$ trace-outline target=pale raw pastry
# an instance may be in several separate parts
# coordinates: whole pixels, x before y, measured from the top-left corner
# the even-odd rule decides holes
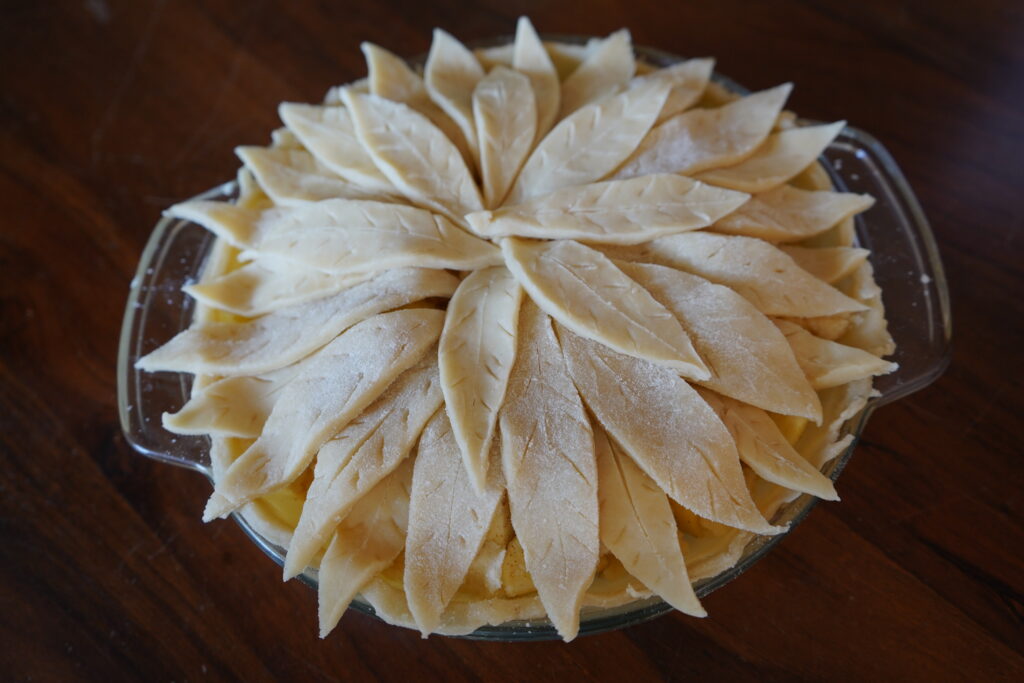
[[[701,170],[734,164],[752,155],[768,134],[793,86],[787,84],[748,96],[715,109],[696,109],[678,114],[654,127],[615,174],[615,178],[627,178],[655,173],[675,173],[692,174]]]
[[[872,377],[896,368],[882,357],[894,349],[867,251],[856,246],[854,216],[872,206],[871,197],[835,192],[818,157],[842,125],[807,126],[783,108],[789,84],[742,97],[710,80],[713,59],[695,59],[660,68],[636,60],[626,31],[578,45],[542,41],[524,17],[512,43],[472,51],[439,30],[422,71],[381,47],[363,43],[368,78],[331,89],[323,105],[285,103],[270,147],[242,147],[236,202],[190,201],[167,211],[209,229],[216,237],[199,281],[185,287],[196,303],[192,326],[137,362],[143,370],[194,373],[190,399],[162,420],[172,433],[210,435],[213,488],[205,519],[237,512],[266,543],[282,549],[285,576],[319,581],[321,636],[332,630],[348,605],[371,606],[382,619],[428,633],[460,634],[514,620],[551,624],[566,641],[588,629],[589,613],[657,596],[689,615],[704,615],[693,584],[735,566],[757,537],[781,533],[778,510],[801,495],[838,498],[822,467],[851,446],[850,426],[872,394]]]
[[[612,261],[599,252],[574,241],[535,242],[508,237],[501,243],[507,266],[536,304],[561,323],[580,334],[629,355],[666,365],[689,377],[705,379],[711,376],[676,318],[648,292],[622,272]]]
[[[559,118],[564,118],[584,105],[598,100],[605,96],[613,93],[626,84],[634,75],[636,69],[631,40],[629,32],[621,29],[603,40],[598,46],[572,73],[562,84]]]
[[[712,187],[685,177],[672,174],[659,174],[624,180],[602,182],[562,189],[521,204],[502,207],[496,210],[470,214],[466,217],[475,233],[490,238],[517,236],[550,239],[574,239],[590,243],[637,244],[659,237],[705,227],[733,211],[748,200],[748,195]]]
[[[713,184],[751,193],[765,192],[784,183],[799,173],[813,162],[844,127],[845,120],[831,124],[792,128],[771,134],[753,155],[736,165],[705,171],[698,174],[696,178]]]
[[[738,210],[716,222],[713,228],[715,232],[755,237],[774,242],[795,242],[823,233],[844,220],[871,207],[875,201],[871,196],[827,191],[804,190],[788,185],[782,185],[777,188],[754,196]]]

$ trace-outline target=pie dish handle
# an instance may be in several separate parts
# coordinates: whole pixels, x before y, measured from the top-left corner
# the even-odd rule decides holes
[[[884,146],[872,136],[856,128],[846,127],[825,153],[826,166],[839,190],[870,194],[876,198],[875,205],[855,220],[858,244],[870,250],[876,283],[881,287],[889,331],[896,343],[896,352],[889,358],[900,365],[895,372],[876,378],[874,385],[879,395],[871,402],[874,409],[931,385],[944,372],[950,361],[952,325],[948,289],[935,238],[919,203],[902,172]]]
[[[183,373],[169,372],[147,373],[136,368],[136,361],[188,327],[194,314],[194,301],[182,291],[182,286],[199,279],[214,238],[209,232],[188,221],[164,216],[157,224],[144,249],[136,273],[129,286],[129,294],[122,325],[117,363],[117,385],[119,418],[125,439],[139,453],[155,460],[199,471],[209,476],[209,439],[204,436],[186,436],[170,433],[162,427],[162,413],[176,411],[187,401],[191,391],[191,376]],[[237,186],[230,181],[201,195],[194,199],[231,199]]]

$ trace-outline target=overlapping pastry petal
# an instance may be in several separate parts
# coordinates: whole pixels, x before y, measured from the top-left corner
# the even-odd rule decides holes
[[[631,155],[615,173],[614,178],[627,178],[654,173],[679,173],[689,175],[701,170],[734,164],[752,155],[768,135],[792,88],[791,84],[785,84],[737,100],[714,109],[693,109],[677,115],[659,124],[651,130]]]
[[[562,189],[518,205],[507,205],[495,210],[469,214],[466,218],[475,233],[490,238],[517,236],[548,239],[573,239],[593,243],[618,244],[638,244],[659,237],[705,227],[738,208],[748,199],[748,195],[713,187],[675,174],[659,174],[624,180],[608,181]]]
[[[501,204],[532,147],[537,125],[537,117],[534,95],[529,79],[515,71],[502,67],[497,67],[478,82],[472,98],[473,112],[479,142],[479,166],[482,180],[485,207],[492,208]]]
[[[234,247],[241,249],[250,247],[257,234],[259,221],[262,215],[279,211],[277,208],[263,211],[245,206],[237,206],[226,202],[205,200],[192,200],[171,206],[164,213],[165,215],[193,222],[205,228]]]
[[[487,478],[488,456],[500,406],[504,398],[515,357],[517,331],[522,290],[515,278],[504,266],[475,271],[464,279],[450,301],[440,342],[439,357],[441,384],[453,433],[472,484],[482,493]]]
[[[468,270],[501,263],[501,255],[495,246],[468,233],[441,216],[419,208],[383,202],[334,199],[295,208],[272,219],[263,221],[256,251],[324,271],[339,274],[411,267]]]
[[[779,186],[791,179],[812,163],[828,146],[845,125],[845,120],[830,124],[792,128],[769,135],[762,145],[750,157],[736,165],[704,171],[696,176],[700,180],[724,187],[751,193],[763,192]]]
[[[783,245],[779,248],[796,262],[798,266],[820,279],[830,284],[834,284],[855,271],[859,266],[865,262],[870,254],[870,250],[851,247],[821,247],[815,248]]]
[[[307,203],[335,198],[358,199],[380,199],[386,197],[385,193],[368,190],[345,180],[331,171],[306,150],[244,146],[236,148],[236,153],[245,165],[251,170],[261,186],[278,206],[301,206]]]
[[[870,196],[821,190],[817,191],[804,190],[788,185],[783,185],[770,191],[755,195],[739,209],[716,222],[713,228],[715,232],[755,237],[774,242],[796,242],[821,233],[847,218],[871,207],[875,200]]]
[[[307,493],[306,501],[287,552],[284,573],[286,579],[299,574],[327,542],[337,520],[345,517],[351,507],[410,454],[425,425],[442,404],[443,399],[439,384],[436,355],[428,351],[420,362],[397,378],[388,389],[365,410],[321,446],[317,455],[313,480]]]
[[[561,83],[561,100],[558,118],[562,119],[589,103],[594,102],[619,90],[634,76],[636,66],[630,34],[624,28],[603,39],[579,66]]]
[[[517,358],[500,418],[502,464],[509,500],[513,527],[525,553],[526,564],[545,609],[563,640],[573,640],[579,629],[579,610],[584,595],[594,576],[599,554],[597,480],[593,435],[582,404],[568,372],[548,316],[527,300],[521,310]]]
[[[335,627],[355,595],[371,580],[395,561],[404,547],[408,520],[413,461],[408,459],[364,496],[338,525],[321,561],[318,577],[319,615],[320,634],[323,639]]]
[[[383,175],[359,141],[349,111],[340,106],[322,106],[294,103],[282,103],[279,108],[280,117],[308,151],[321,163],[342,178],[373,193],[382,194],[394,194],[396,190],[389,180]]]
[[[512,65],[516,70],[529,78],[535,99],[537,117],[535,141],[539,140],[548,132],[555,121],[560,107],[560,84],[558,74],[548,53],[528,18],[524,16],[518,19],[516,35],[513,47]]]
[[[889,373],[898,368],[896,364],[882,359],[864,350],[817,337],[798,325],[784,320],[775,320],[776,324],[792,348],[797,361],[811,384],[816,390],[820,390],[845,384],[856,380]]]
[[[594,434],[599,485],[600,540],[623,564],[627,571],[673,607],[691,615],[702,617],[707,615],[692,588],[680,546],[678,531],[667,496],[601,429],[595,429]]]
[[[626,275],[607,257],[595,250],[573,241],[536,242],[517,238],[507,238],[501,243],[507,266],[536,304],[559,322],[581,335],[628,355],[649,360],[696,379],[707,379],[710,374],[677,319],[644,289]]]
[[[728,396],[773,412],[803,417],[819,423],[821,419],[821,407],[817,395],[805,377],[785,339],[768,319],[748,301],[727,287],[714,284],[695,275],[662,266],[643,264],[621,264],[623,271],[675,315],[688,333],[711,375],[700,383]]]
[[[192,326],[137,362],[137,367],[147,371],[172,371],[221,375],[256,375],[289,365],[311,353],[351,326],[379,313],[430,297],[451,297],[459,281],[447,272],[415,268],[406,268],[387,271],[337,294],[273,312],[254,320],[238,323],[206,323]]]
[[[537,146],[524,165],[505,203],[518,203],[565,187],[590,183],[603,178],[617,167],[632,153],[651,127],[667,97],[670,88],[668,84],[655,81],[638,85],[623,92],[584,106],[559,122]]]
[[[793,490],[811,494],[827,500],[839,500],[831,481],[795,450],[779,429],[776,423],[764,410],[706,390],[698,390],[701,396],[714,409],[733,437],[740,457],[757,475],[766,480]]]
[[[770,525],[758,511],[747,490],[735,445],[728,431],[716,414],[688,383],[670,369],[618,353],[559,326],[559,339],[573,380],[587,406],[608,433],[658,486],[681,505],[704,518],[733,527],[763,534],[778,533],[784,529]]]
[[[635,79],[634,83],[657,80],[667,82],[670,86],[669,94],[658,116],[656,125],[688,109],[699,100],[706,88],[713,70],[715,60],[710,58],[700,58],[688,60],[656,70]]]
[[[727,286],[747,299],[766,315],[809,317],[866,310],[865,306],[803,270],[788,255],[769,243],[758,239],[716,234],[703,231],[679,234],[654,240],[641,246],[608,251],[613,255],[627,260],[653,263],[691,272],[715,283]]]
[[[424,69],[424,79],[427,91],[434,102],[453,120],[457,123],[475,158],[479,155],[478,135],[474,123],[472,107],[472,96],[478,81],[484,77],[484,71],[474,55],[460,41],[441,29],[435,29],[431,46]]]
[[[289,483],[304,470],[324,443],[356,417],[386,389],[393,379],[418,361],[439,336],[444,313],[431,309],[408,309],[376,316],[355,326],[325,347],[300,375],[291,381],[278,398],[259,438],[227,471],[218,491],[231,504],[220,509],[206,509],[205,519],[222,516],[262,494]]]
[[[442,614],[463,581],[483,542],[504,494],[500,463],[495,462],[486,485],[479,490],[473,485],[465,468],[445,410],[437,411],[424,430],[417,448],[412,486],[408,531],[405,548],[404,586],[410,610],[421,632],[426,635],[436,630],[440,623]],[[499,450],[495,447],[494,454],[498,458]]]

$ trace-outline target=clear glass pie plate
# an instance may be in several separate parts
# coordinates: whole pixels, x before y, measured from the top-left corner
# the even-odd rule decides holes
[[[898,346],[892,359],[900,365],[897,372],[875,379],[876,396],[843,426],[842,435],[851,434],[855,437],[845,452],[825,465],[823,473],[835,480],[848,461],[871,413],[882,406],[924,388],[940,376],[950,358],[951,319],[947,287],[934,238],[919,203],[892,157],[874,137],[853,127],[846,127],[820,158],[837,190],[870,194],[878,200],[872,208],[856,218],[856,241],[870,251],[877,282],[882,289],[889,329]],[[119,415],[125,437],[136,451],[155,460],[195,470],[211,479],[208,438],[175,435],[161,428],[161,414],[178,410],[190,397],[191,375],[172,373],[146,373],[136,369],[136,361],[190,325],[195,305],[181,287],[199,278],[215,237],[189,221],[164,217],[157,224],[143,252],[136,275],[132,280],[121,333],[117,371]],[[608,609],[583,609],[579,634],[591,634],[640,623],[670,611],[671,607],[655,597]],[[701,598],[739,576],[787,535],[783,534],[752,540],[735,566],[694,585]],[[467,637],[492,640],[541,640],[559,637],[546,619],[482,627]],[[803,494],[779,508],[771,523],[795,526],[811,511],[817,499]],[[262,536],[237,513],[233,517],[254,542],[280,565],[286,551]],[[637,49],[640,58],[660,67],[681,59],[656,50]],[[196,198],[230,200],[238,188],[230,181]],[[729,89],[743,94],[745,89],[718,75],[715,80]],[[357,598],[352,608],[373,615],[372,607]],[[315,587],[316,570],[307,571],[301,578]],[[554,40],[579,43],[583,39],[558,36]]]

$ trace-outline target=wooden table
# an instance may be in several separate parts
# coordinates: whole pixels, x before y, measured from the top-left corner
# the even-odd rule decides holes
[[[688,3],[598,0],[559,3],[457,2],[168,2],[88,0],[80,3],[6,2],[0,29],[0,166],[0,441],[4,462],[0,500],[0,670],[5,680],[402,679],[736,678],[787,679],[1023,680],[1022,382],[1024,335],[1024,12],[1013,0],[913,2],[901,9],[888,0]],[[803,115],[822,120],[844,119],[877,135],[900,161],[933,222],[950,280],[956,330],[954,363],[938,384],[876,414],[839,486],[843,503],[820,506],[779,548],[733,584],[706,599],[707,620],[671,615],[638,627],[567,644],[491,644],[417,635],[352,612],[326,641],[316,639],[315,593],[294,581],[282,586],[279,571],[231,522],[199,522],[208,486],[198,475],[144,460],[126,445],[116,419],[114,363],[123,303],[141,249],[162,208],[233,176],[233,146],[266,141],[280,100],[317,101],[328,86],[364,75],[359,41],[371,40],[408,56],[426,51],[431,26],[441,25],[467,41],[509,32],[524,11],[542,31],[600,34],[628,25],[637,43],[693,55],[716,54],[721,71],[755,89],[791,79],[798,85],[790,104]]]

